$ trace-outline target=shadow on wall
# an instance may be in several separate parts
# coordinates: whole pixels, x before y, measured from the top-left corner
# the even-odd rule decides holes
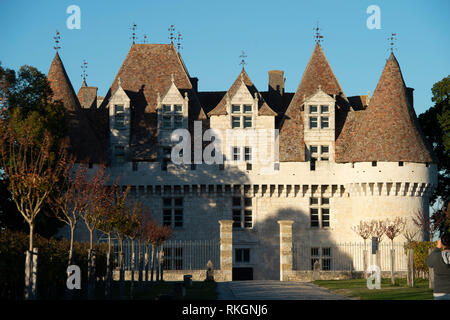
[[[255,259],[253,264],[255,280],[280,280],[280,226],[278,221],[283,220],[293,220],[292,233],[293,270],[299,270],[306,271],[313,270],[314,261],[318,260],[322,270],[344,270],[349,271],[353,269],[353,261],[351,256],[342,250],[331,238],[331,230],[315,228],[310,228],[310,215],[299,209],[293,208],[284,208],[276,211],[271,215],[266,214],[266,218],[261,220],[257,220],[254,227],[258,238],[254,255]],[[237,231],[232,235],[237,242],[240,236],[238,233],[243,231]]]

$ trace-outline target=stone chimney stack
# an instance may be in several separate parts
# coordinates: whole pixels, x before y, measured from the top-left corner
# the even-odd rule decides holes
[[[269,78],[269,89],[268,87],[269,92],[277,93],[281,96],[283,96],[284,92],[285,83],[284,72],[281,70],[271,70],[268,72]]]

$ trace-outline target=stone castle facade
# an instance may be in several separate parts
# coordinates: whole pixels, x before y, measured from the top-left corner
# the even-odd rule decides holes
[[[406,86],[398,63],[393,53],[388,59],[373,95],[346,97],[319,44],[315,47],[295,93],[284,92],[284,71],[270,70],[268,91],[258,91],[243,68],[228,91],[202,92],[198,90],[198,79],[190,76],[180,55],[172,44],[133,44],[105,97],[97,96],[97,87],[88,87],[85,81],[76,96],[58,53],[53,61],[48,76],[56,100],[62,100],[67,109],[71,149],[81,162],[88,162],[93,173],[100,163],[107,163],[112,179],[120,175],[120,185],[132,185],[131,197],[141,199],[161,223],[172,226],[175,231],[173,239],[182,240],[220,239],[220,220],[232,220],[232,251],[230,264],[235,268],[251,268],[255,279],[280,279],[280,270],[283,266],[280,256],[280,228],[292,228],[292,242],[314,248],[327,248],[336,243],[362,241],[351,228],[363,220],[403,217],[409,220],[408,228],[412,228],[411,219],[418,211],[428,212],[430,195],[437,182],[436,162],[418,124],[413,107],[412,89]],[[175,129],[186,129],[193,137],[210,129],[220,134],[213,156],[225,161],[207,165],[194,151],[204,152],[208,142],[192,142],[182,155],[191,157],[192,163],[176,164],[170,161],[172,146],[171,135]],[[252,141],[246,134],[259,130],[276,134]],[[276,157],[266,160],[273,150],[279,151]],[[231,137],[227,132],[239,133]]]

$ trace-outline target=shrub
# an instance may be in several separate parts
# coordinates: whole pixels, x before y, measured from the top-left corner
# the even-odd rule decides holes
[[[47,239],[36,234],[35,241],[35,245],[38,249],[38,273],[37,277],[38,281],[37,286],[39,299],[53,298],[60,298],[63,296],[67,278],[66,272],[68,261],[69,240],[58,240],[53,238]],[[22,299],[24,288],[25,252],[28,248],[28,234],[9,230],[0,230],[0,298],[7,299]],[[82,275],[82,280],[87,281],[87,254],[89,247],[89,243],[83,243],[75,242],[74,245],[73,263],[80,267]],[[96,245],[94,248],[97,254],[96,265],[96,277],[104,277],[106,266],[106,245]]]
[[[432,247],[436,247],[436,243],[435,242],[423,241],[421,242],[417,241],[413,241],[408,244],[405,245],[405,250],[412,248],[414,252],[414,265],[416,273],[418,274],[421,272],[428,274],[428,268],[426,264],[426,258],[428,257],[429,253],[429,248]]]

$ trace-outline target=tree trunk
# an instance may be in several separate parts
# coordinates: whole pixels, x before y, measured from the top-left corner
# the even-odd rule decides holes
[[[154,277],[155,262],[156,254],[155,250],[155,246],[153,243],[152,245],[151,262],[151,282],[153,285]]]
[[[434,272],[433,268],[429,268],[429,288],[432,289],[434,288]],[[430,254],[433,249],[434,248],[429,248],[428,250],[428,254]]]
[[[30,222],[32,223],[29,223],[29,246],[28,251],[25,252],[26,257],[25,260],[25,277],[24,282],[25,286],[24,291],[24,299],[27,300],[31,300],[33,299],[33,295],[32,288],[34,284],[33,283],[33,276],[32,278],[33,270],[33,248],[34,226],[34,222]]]
[[[88,299],[90,300],[94,299],[95,293],[95,261],[96,257],[95,255],[95,251],[90,249],[88,252]]]
[[[108,250],[106,258],[106,267],[105,296],[107,299],[111,299],[111,235],[112,234],[108,233]]]
[[[395,269],[395,251],[392,246],[391,253],[391,281],[392,285],[395,285],[395,278],[394,276],[395,272],[394,267]]]
[[[146,243],[145,246],[144,267],[145,275],[145,281],[147,284],[148,280],[149,262],[148,249],[148,243]]]
[[[156,250],[157,250],[156,255],[156,282],[159,282],[160,276],[160,256],[159,245]]]
[[[414,266],[413,251],[412,249],[408,249],[407,254],[407,266],[408,264],[407,280],[408,286],[413,287],[414,287],[414,275],[415,277]]]
[[[134,287],[135,269],[135,252],[134,243],[134,239],[131,239],[131,246],[132,250],[131,259],[131,275],[130,294],[130,299],[133,300],[134,294]]]
[[[163,245],[161,245],[160,248],[160,260],[159,258],[160,266],[160,281],[163,281],[163,274],[164,264],[163,259],[164,261],[164,256]]]
[[[142,287],[142,277],[143,279],[142,270],[143,272],[142,263],[142,258],[141,245],[141,241],[138,241],[138,277],[138,286],[140,290]]]
[[[124,283],[124,266],[123,243],[123,239],[119,239],[120,246],[119,259],[119,291],[120,299],[123,299]]]

